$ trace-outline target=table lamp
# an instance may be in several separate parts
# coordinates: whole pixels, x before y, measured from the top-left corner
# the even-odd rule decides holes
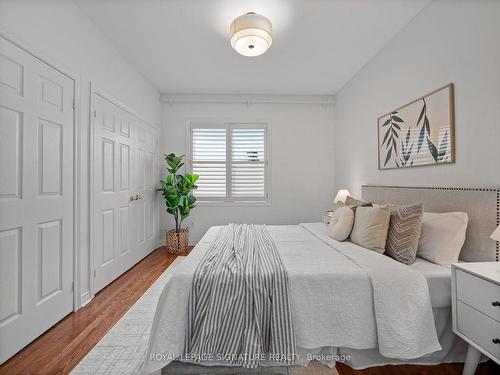
[[[346,197],[351,194],[350,193],[347,189],[343,189],[339,190],[334,200],[334,203],[340,202],[345,203]],[[500,230],[499,232],[499,237],[500,235]]]

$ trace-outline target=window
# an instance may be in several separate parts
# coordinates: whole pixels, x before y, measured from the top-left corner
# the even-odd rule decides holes
[[[212,125],[192,123],[190,127],[190,166],[192,173],[200,175],[194,195],[201,201],[246,202],[267,202],[268,198],[267,183],[267,124],[252,124],[230,123]]]

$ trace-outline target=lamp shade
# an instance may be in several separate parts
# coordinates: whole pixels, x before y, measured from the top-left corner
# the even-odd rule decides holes
[[[500,226],[498,227],[497,227],[493,233],[492,233],[490,237],[494,240],[496,241],[500,241]]]
[[[334,203],[340,202],[345,203],[346,197],[351,194],[350,193],[347,189],[343,189],[339,190],[334,200]]]
[[[231,24],[230,30],[231,34],[231,45],[237,52],[244,56],[259,56],[268,50],[272,43],[272,23],[265,17],[255,13],[251,12],[236,18]]]

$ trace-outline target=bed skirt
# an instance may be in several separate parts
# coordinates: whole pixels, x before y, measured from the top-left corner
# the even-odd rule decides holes
[[[437,332],[442,350],[416,359],[405,361],[382,357],[376,348],[372,349],[360,350],[345,348],[338,348],[339,355],[350,355],[350,361],[344,363],[355,369],[363,369],[376,366],[406,364],[434,365],[442,363],[461,363],[465,362],[467,347],[467,343],[457,336],[452,331],[452,314],[451,307],[433,309],[433,313]]]
[[[358,370],[376,366],[409,364],[432,365],[443,363],[461,363],[465,362],[467,347],[466,343],[452,332],[452,322],[451,307],[433,309],[435,324],[442,350],[420,358],[406,361],[398,360],[384,357],[380,355],[377,348],[360,350],[347,348],[327,347],[313,349],[297,348],[298,365],[307,366],[311,360],[316,360],[332,368],[339,362]],[[201,365],[205,367],[205,373],[210,374],[210,369],[206,367],[221,366],[228,366],[227,363],[216,361],[206,361],[191,365],[198,367]],[[263,361],[261,364],[263,367],[277,365]],[[162,374],[170,374],[168,365],[163,369]],[[184,364],[193,362],[183,360]],[[256,369],[257,373],[263,373]]]

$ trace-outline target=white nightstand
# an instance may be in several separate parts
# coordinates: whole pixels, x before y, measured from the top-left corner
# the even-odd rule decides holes
[[[322,222],[325,224],[329,224],[330,221],[332,217],[333,213],[333,211],[327,211],[322,214]]]
[[[460,263],[452,265],[452,292],[453,332],[466,341],[469,345],[463,375],[473,375],[482,353],[500,364],[500,262],[478,262],[476,263]]]

